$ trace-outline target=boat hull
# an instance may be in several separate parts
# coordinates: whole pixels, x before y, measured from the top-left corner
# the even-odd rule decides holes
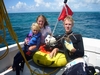
[[[83,37],[83,41],[84,45],[85,53],[87,63],[88,63],[94,66],[99,66],[100,68],[100,63],[99,65],[100,61],[100,40],[99,39],[95,39]],[[15,55],[19,50],[17,46],[17,44],[12,44],[14,45],[10,45],[9,48],[9,53],[4,58],[0,60],[0,75],[7,70],[8,67],[12,65],[13,61],[13,59]],[[31,68],[34,70],[36,69],[37,71],[37,67],[40,71],[40,73],[41,71],[43,75],[43,71],[44,69],[46,74],[47,73],[51,72],[56,69],[58,68],[44,68],[43,70],[43,67],[40,67],[35,64],[31,59],[29,62]],[[30,74],[30,72],[26,65],[27,64],[25,64],[23,72],[21,72],[21,75],[26,75]],[[62,74],[64,70],[62,69],[64,68],[61,68],[53,74],[50,75],[60,75],[61,72]],[[2,47],[4,48],[0,48],[0,56],[6,51],[6,47]],[[10,71],[5,74],[7,75],[13,75],[11,74],[15,75],[15,72],[11,71]],[[21,42],[19,43],[22,48],[24,43],[24,42]]]

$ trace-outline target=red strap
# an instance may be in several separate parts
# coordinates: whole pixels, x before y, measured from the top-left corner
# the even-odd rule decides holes
[[[45,45],[41,45],[39,49],[40,51],[44,53],[49,54],[50,52],[45,49]]]

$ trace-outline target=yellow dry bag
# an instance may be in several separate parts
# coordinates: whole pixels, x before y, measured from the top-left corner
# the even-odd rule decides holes
[[[45,53],[41,51],[37,51],[33,56],[33,60],[37,65],[45,67],[61,67],[66,65],[67,63],[67,61],[65,55],[62,53],[57,53],[56,56],[55,56],[52,58],[50,58],[49,54]]]

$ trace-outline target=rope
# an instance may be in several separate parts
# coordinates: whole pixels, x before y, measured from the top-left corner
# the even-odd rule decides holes
[[[4,43],[7,47],[7,48],[3,55],[0,56],[0,60],[4,58],[8,53],[9,51],[7,42],[1,37],[3,36],[0,36],[0,43]]]
[[[5,33],[6,35],[5,31],[6,29],[4,28],[7,28],[13,40],[14,39],[15,40],[22,55],[25,61],[25,62],[29,69],[32,75],[32,71],[26,59],[21,47],[20,46],[18,42],[18,40],[17,36],[14,31],[12,27],[7,13],[3,0],[0,0],[0,11],[1,9],[0,16],[0,29],[4,31],[4,38],[1,37],[3,36],[0,36],[1,40],[0,38],[0,43],[3,43],[4,42],[7,47],[7,49],[5,53],[1,56],[0,55],[0,59],[4,58],[8,53],[9,49],[8,50],[8,45],[5,40]],[[6,24],[6,26],[3,25]]]
[[[4,19],[3,21],[3,16],[4,15],[0,14],[0,31],[2,31],[4,35],[0,35],[0,44],[4,43],[5,44],[7,48],[5,52],[3,52],[5,53],[0,56],[0,60],[4,58],[8,53],[9,51],[7,42],[5,40],[6,33],[5,28],[3,24]],[[2,10],[2,3],[0,1],[0,10]],[[1,14],[3,11],[0,11]]]
[[[2,59],[8,54],[9,50],[8,45],[5,39],[6,35],[6,31],[4,30],[8,29],[8,31],[10,34],[13,40],[16,42],[19,49],[25,61],[25,62],[31,73],[31,75],[35,74],[38,75],[49,75],[53,73],[58,70],[58,68],[53,71],[46,74],[45,74],[43,70],[43,74],[38,74],[40,73],[35,72],[35,70],[32,70],[28,62],[25,57],[24,53],[20,45],[19,45],[17,36],[13,29],[11,24],[10,21],[10,20],[7,13],[3,0],[0,0],[0,30],[2,30],[4,35],[3,38],[1,34],[0,36],[0,44],[3,43],[7,46],[7,49],[5,53],[1,56],[0,57],[0,61]],[[5,27],[4,25],[5,23]]]

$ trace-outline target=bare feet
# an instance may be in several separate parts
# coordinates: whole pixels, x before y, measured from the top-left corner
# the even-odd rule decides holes
[[[8,70],[13,69],[11,65],[8,69]]]
[[[12,69],[13,71],[17,70],[11,66],[7,69],[10,70]]]

